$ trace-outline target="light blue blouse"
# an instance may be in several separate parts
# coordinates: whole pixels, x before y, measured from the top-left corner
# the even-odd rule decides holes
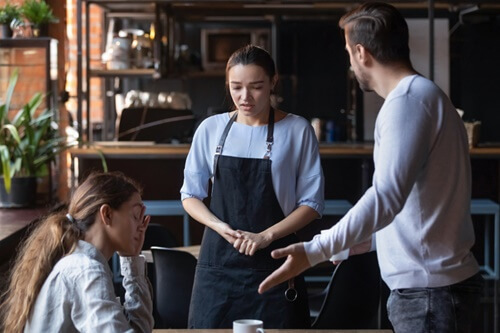
[[[151,332],[154,325],[152,313],[153,307],[150,284],[145,274],[146,270],[146,263],[144,258],[140,256],[132,257],[120,257],[121,272],[124,277],[122,284],[125,290],[125,301],[123,306],[115,295],[112,279],[112,274],[107,261],[99,250],[89,243],[80,239],[74,252],[64,257],[58,261],[45,281],[40,291],[23,332],[97,332],[101,333],[122,332]]]
[[[299,206],[306,205],[314,209],[321,215],[324,207],[324,181],[317,141],[313,129],[306,119],[289,113],[285,118],[275,123],[274,134],[274,142],[271,153],[273,185],[279,203],[286,217]],[[192,145],[186,161],[184,172],[184,182],[180,191],[182,200],[192,197],[202,200],[208,196],[208,181],[213,177],[213,162],[215,151],[223,131],[230,118],[228,113],[208,117],[199,126],[194,136]],[[251,126],[235,122],[232,126],[224,145],[222,155],[245,158],[263,158],[266,151],[267,125],[259,126]]]

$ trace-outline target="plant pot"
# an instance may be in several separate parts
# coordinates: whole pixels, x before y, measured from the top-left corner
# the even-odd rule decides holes
[[[39,25],[33,25],[32,28],[33,37],[44,37],[48,36],[48,24],[41,24]]]
[[[12,31],[8,24],[0,24],[0,39],[7,38],[11,38],[12,36]]]
[[[10,193],[6,192],[4,184],[4,178],[0,176],[0,207],[5,208],[10,208],[27,207],[34,206],[36,201],[37,177],[16,177],[12,178]]]

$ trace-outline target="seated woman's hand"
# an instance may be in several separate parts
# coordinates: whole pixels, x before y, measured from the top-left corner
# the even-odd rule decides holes
[[[272,242],[272,237],[268,234],[264,232],[258,233],[254,233],[238,230],[237,232],[241,234],[240,238],[236,239],[233,245],[236,250],[243,254],[250,256],[254,255],[257,250],[265,248]]]
[[[150,221],[151,217],[145,214],[146,207],[143,204],[140,209],[135,218],[135,224],[131,231],[130,240],[128,249],[123,251],[118,251],[119,256],[138,256],[141,252],[144,243],[146,230]]]

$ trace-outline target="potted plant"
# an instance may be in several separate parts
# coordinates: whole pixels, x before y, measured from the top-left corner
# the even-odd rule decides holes
[[[33,30],[33,34],[35,37],[47,35],[46,30],[48,23],[57,23],[58,19],[54,15],[52,10],[48,4],[43,0],[26,0],[21,6],[21,11],[23,15],[32,25]]]
[[[21,12],[19,7],[8,2],[2,7],[0,7],[0,38],[8,38],[12,36],[12,31],[10,26],[11,22],[15,19],[21,19]]]
[[[77,142],[67,142],[66,138],[60,135],[58,127],[54,120],[54,111],[46,109],[37,114],[36,110],[42,102],[44,97],[41,93],[37,93],[9,120],[8,113],[10,103],[18,77],[18,73],[16,69],[11,76],[5,98],[0,105],[0,202],[0,207],[19,207],[30,206],[35,204],[37,179],[47,173],[49,163],[55,161],[57,155],[62,151],[76,143]]]

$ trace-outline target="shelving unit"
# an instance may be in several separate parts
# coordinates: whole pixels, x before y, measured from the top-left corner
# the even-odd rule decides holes
[[[58,102],[57,79],[58,81],[57,64],[57,40],[46,37],[30,38],[16,39],[10,38],[4,39],[0,39],[0,75],[1,79],[0,92],[0,96],[4,96],[6,87],[12,71],[16,68],[19,70],[18,86],[17,90],[21,90],[25,100],[19,101],[21,103],[26,103],[32,97],[35,92],[42,92],[46,94],[45,103],[45,107],[57,110]],[[38,84],[43,81],[42,85]]]
[[[113,87],[114,79],[135,78],[157,78],[161,76],[165,62],[160,60],[163,56],[160,45],[162,36],[161,31],[160,12],[159,3],[154,1],[150,2],[145,2],[138,0],[133,1],[99,0],[95,1],[77,0],[77,121],[79,125],[79,133],[80,137],[88,141],[92,140],[91,132],[90,99],[90,82],[91,78],[100,78],[105,80],[105,87]],[[102,8],[104,12],[103,22],[106,29],[110,18],[128,18],[142,20],[150,20],[155,26],[157,31],[153,44],[154,53],[153,58],[154,68],[138,68],[116,69],[94,68],[90,65],[91,61],[89,52],[90,46],[90,29],[89,15],[85,15],[85,19],[83,21],[83,8],[85,8],[85,13],[90,13],[90,7],[95,5]],[[114,109],[104,113],[103,132],[103,140],[113,139],[108,135],[114,131]],[[85,106],[86,124],[85,129],[83,126],[83,101],[86,100]],[[83,59],[87,65],[83,67]],[[86,27],[84,35],[83,31],[83,27]]]
[[[90,111],[90,78],[102,78],[105,83],[106,96],[113,96],[113,88],[116,84],[116,79],[156,79],[168,76],[175,77],[223,76],[223,71],[180,73],[175,66],[174,60],[179,32],[175,30],[179,22],[194,20],[204,21],[208,16],[218,15],[221,20],[227,20],[236,11],[245,12],[249,9],[245,6],[259,1],[194,1],[189,4],[185,1],[155,0],[146,2],[139,0],[77,0],[77,120],[79,124],[79,135],[86,141],[92,141]],[[89,53],[89,29],[82,29],[90,26],[89,15],[83,16],[83,8],[87,14],[91,6],[98,6],[104,10],[104,27],[110,18],[127,18],[146,20],[151,20],[155,25],[154,50],[154,69],[110,69],[92,68]],[[114,109],[110,107],[105,109],[103,126],[104,140],[112,139],[109,134],[114,123],[113,119]],[[82,119],[85,113],[86,119]],[[83,123],[87,123],[84,129]],[[207,24],[211,24],[208,19]],[[243,24],[247,23],[246,19]]]
[[[46,108],[52,110],[55,116],[55,120],[59,119],[58,63],[58,40],[47,37],[39,37],[37,38],[12,38],[0,39],[0,99],[4,98],[9,82],[11,76],[14,70],[18,69],[18,77],[12,100],[11,99],[10,109],[16,112],[24,105],[29,102],[36,93],[42,93],[44,97],[42,104],[38,107],[37,112]],[[57,182],[57,178],[52,170],[57,170],[58,160],[54,169],[54,164],[48,164],[48,175],[46,178],[46,189],[43,190],[44,200],[51,201],[53,197]]]
[[[306,0],[302,1],[290,0],[273,1],[269,0],[192,0],[188,1],[174,0],[153,0],[144,2],[140,0],[77,0],[77,93],[77,118],[79,125],[83,124],[82,115],[86,114],[86,128],[79,127],[80,135],[90,142],[91,134],[90,103],[86,103],[86,113],[83,109],[83,100],[90,100],[89,89],[91,77],[105,79],[110,94],[116,79],[131,79],[148,78],[153,79],[169,77],[213,77],[217,75],[222,77],[223,71],[217,73],[200,71],[182,72],[175,62],[176,47],[184,43],[184,31],[180,27],[196,22],[208,26],[216,24],[234,25],[263,24],[269,26],[271,51],[279,68],[282,60],[279,40],[281,26],[289,20],[320,21],[337,19],[347,9],[352,7],[352,3],[348,1],[324,0]],[[83,49],[89,50],[89,28],[83,36],[83,27],[90,27],[89,16],[82,17],[83,8],[88,14],[90,6],[100,6],[105,12],[103,19],[133,17],[154,22],[156,33],[154,41],[154,69],[136,69],[112,70],[93,68],[83,65],[91,62],[87,51],[84,55]],[[433,78],[434,58],[434,10],[450,10],[452,1],[420,1],[403,0],[391,2],[404,10],[412,9],[427,12],[429,23],[429,61],[430,71],[429,76]],[[293,77],[294,73],[280,73]],[[112,119],[105,118],[111,124]],[[108,114],[114,110],[107,110]],[[193,42],[199,44],[199,40]]]

